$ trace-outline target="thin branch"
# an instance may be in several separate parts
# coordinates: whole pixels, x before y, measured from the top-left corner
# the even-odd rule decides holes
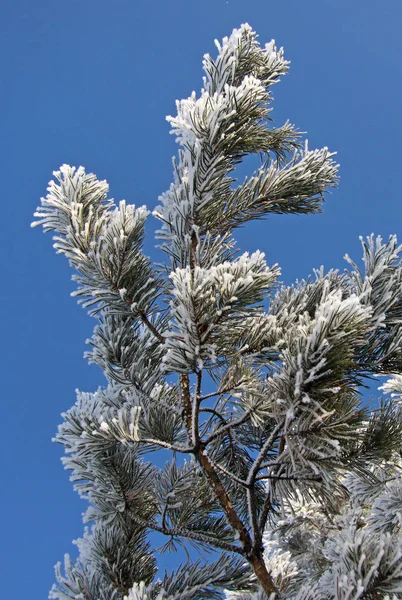
[[[240,379],[236,386],[232,385],[226,388],[221,389],[211,393],[209,393],[201,397],[202,402],[203,401],[209,398],[226,394],[233,390],[237,389],[245,380]]]
[[[223,511],[231,527],[237,534],[242,547],[241,554],[245,555],[252,566],[257,577],[260,581],[267,595],[277,591],[271,576],[266,567],[263,557],[262,548],[255,549],[252,539],[246,527],[232,504],[231,500],[214,467],[206,453],[204,454],[206,444],[237,425],[240,425],[250,417],[250,413],[245,413],[241,418],[220,428],[217,432],[210,435],[205,444],[199,438],[198,422],[200,405],[202,401],[201,396],[201,374],[197,372],[196,392],[192,404],[190,390],[190,382],[188,374],[180,376],[180,383],[182,394],[183,411],[185,416],[188,438],[193,440],[194,445],[196,446],[194,454],[197,461],[208,480]],[[197,261],[197,250],[198,242],[196,233],[193,229],[191,237],[190,260],[190,271],[192,280]]]
[[[180,374],[180,381],[181,395],[183,410],[184,415],[186,424],[188,439],[189,443],[191,443],[192,437],[192,407],[190,391],[190,382],[188,374]]]
[[[262,543],[262,534],[259,530],[257,515],[256,501],[255,494],[255,490],[254,486],[247,486],[247,503],[250,522],[253,539],[253,548],[257,551],[261,549]]]
[[[266,524],[269,514],[273,508],[272,499],[272,488],[269,491],[262,510],[259,521],[259,530],[262,540],[262,535],[265,529]],[[278,459],[275,464],[279,466],[278,475],[280,475],[282,470],[284,466]],[[280,446],[279,450],[281,449],[283,436],[282,437],[279,446]],[[278,458],[284,453],[282,448],[282,453],[278,454]]]
[[[137,443],[143,443],[155,445],[162,447],[175,452],[184,453],[188,454],[193,452],[195,448],[191,447],[177,446],[173,444],[150,438],[143,438],[134,441]]]
[[[192,404],[192,442],[194,446],[198,445],[200,440],[199,431],[199,410],[201,402],[201,394],[202,374],[202,370],[198,370],[196,373],[196,387],[194,397]]]
[[[238,515],[230,499],[226,490],[218,476],[209,457],[203,452],[203,444],[196,453],[195,455],[202,469],[207,477],[216,496],[233,530],[237,532],[239,536],[239,539],[246,555],[250,555],[252,551],[252,540],[244,524]]]
[[[169,505],[165,502],[163,510],[161,517],[162,528],[165,529],[165,523],[168,506]]]
[[[205,440],[204,445],[206,446],[212,441],[227,431],[240,425],[247,421],[250,417],[252,411],[248,410],[239,419],[230,422],[213,433]]]
[[[137,312],[139,316],[142,321],[148,328],[152,332],[155,337],[161,344],[165,344],[165,339],[163,335],[161,335],[155,327],[149,320],[143,310],[138,310]],[[120,293],[117,283],[120,276],[120,269],[122,269],[122,262],[119,267],[118,277],[116,277],[114,281],[111,279],[109,274],[102,268],[102,273],[105,277],[109,284],[115,292]],[[126,295],[123,299],[126,303],[130,305],[130,310],[133,303],[131,298]]]
[[[260,515],[259,524],[259,532],[264,532],[269,513],[272,509],[272,503],[271,490],[270,490],[264,503],[264,505],[262,511]]]
[[[208,412],[212,414],[213,416],[209,418],[206,422],[202,424],[204,430],[203,433],[207,432],[210,426],[210,422],[212,421],[213,417],[214,416],[218,417],[221,422],[224,426],[227,424],[227,420],[223,417],[223,415],[213,408],[202,408],[198,410],[200,411],[198,412]],[[233,450],[234,442],[231,430],[229,429],[227,433],[228,433],[229,443],[231,449]]]
[[[220,464],[215,461],[210,457],[209,458],[209,459],[211,463],[214,467],[215,468],[240,485],[244,487],[248,487],[246,481],[238,477],[234,474],[230,472],[224,467]]]
[[[219,396],[212,407],[203,407],[200,411],[211,412],[212,415],[212,410],[218,417],[219,414],[219,418],[225,426],[227,422],[221,411],[226,409],[226,405],[229,399],[224,399],[222,403],[222,397]],[[209,430],[210,424],[213,420],[212,416],[203,424],[204,430],[204,434]],[[219,406],[219,411],[217,410]]]
[[[214,546],[223,550],[244,555],[242,548],[219,539],[210,537],[210,536],[179,527],[163,527],[153,522],[142,519],[136,515],[131,514],[132,519],[140,525],[146,528],[150,529],[168,536],[177,536],[195,540],[208,545]]]
[[[278,466],[283,464],[281,460],[279,460],[279,458],[274,459],[276,460],[266,462],[260,466],[260,470],[261,470],[275,466]]]
[[[227,423],[226,419],[220,413],[214,409],[205,407],[206,408],[200,408],[199,412],[206,412],[216,416],[225,426]],[[208,422],[212,419],[210,417],[207,422]]]
[[[252,485],[256,479],[257,474],[266,455],[269,450],[272,446],[276,439],[280,430],[283,428],[285,421],[283,420],[276,426],[269,437],[264,444],[259,454],[255,460],[250,470],[247,480],[248,485]]]
[[[166,343],[165,342],[165,337],[159,333],[159,332],[155,327],[149,320],[146,315],[144,311],[138,311],[138,313],[142,321],[153,334],[158,341],[162,344]]]
[[[298,474],[282,475],[278,473],[271,473],[263,475],[255,477],[255,481],[268,480],[266,479],[277,480],[298,480],[302,479],[304,481],[322,481],[322,477],[319,475],[313,475],[315,474],[308,475]]]

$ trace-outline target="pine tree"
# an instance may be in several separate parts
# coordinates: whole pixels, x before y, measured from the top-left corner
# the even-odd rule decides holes
[[[158,236],[167,261],[164,265],[153,265],[142,249],[147,209],[108,199],[108,185],[83,169],[64,165],[56,173],[35,215],[45,231],[56,231],[54,246],[75,268],[79,302],[98,320],[87,357],[104,371],[109,384],[93,393],[78,393],[76,404],[64,415],[55,440],[65,447],[64,463],[79,494],[88,501],[85,536],[76,542],[80,553],[75,563],[66,555],[64,569],[59,564],[50,598],[62,600],[161,600],[221,598],[253,599],[272,598],[312,599],[402,598],[402,487],[401,483],[402,385],[402,248],[393,236],[385,244],[380,238],[363,240],[364,269],[350,261],[346,272],[317,270],[312,278],[289,287],[279,283],[279,267],[267,265],[263,252],[238,254],[233,236],[236,228],[271,214],[321,212],[325,191],[337,184],[337,167],[328,149],[310,151],[290,122],[274,129],[270,118],[271,88],[288,71],[288,63],[273,41],[261,48],[251,27],[245,24],[217,45],[217,59],[205,54],[203,90],[177,103],[177,116],[168,118],[181,149],[174,164],[174,181],[153,214],[162,223]],[[157,579],[155,532],[165,537],[164,550],[173,551],[181,544],[188,553],[188,561]],[[235,168],[246,155],[261,155],[261,167],[242,183],[235,180]],[[365,407],[361,392],[375,376],[391,376],[384,384],[385,399],[375,398]]]

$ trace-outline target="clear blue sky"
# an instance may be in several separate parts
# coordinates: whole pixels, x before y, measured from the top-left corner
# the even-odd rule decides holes
[[[201,56],[214,51],[213,38],[221,38],[243,22],[250,22],[264,43],[274,37],[292,62],[290,74],[275,88],[275,123],[283,123],[288,118],[308,134],[310,148],[326,145],[337,151],[341,169],[341,187],[328,198],[323,216],[275,217],[242,230],[239,236],[242,249],[263,249],[270,263],[280,262],[286,283],[305,276],[316,266],[343,267],[344,252],[360,259],[359,235],[398,233],[402,241],[400,173],[401,106],[402,8],[401,0],[288,0],[282,3],[263,0],[2,0],[0,11],[1,174],[3,194],[1,225],[1,338],[2,402],[0,452],[2,481],[0,547],[1,597],[16,600],[39,600],[45,598],[53,580],[53,564],[72,548],[71,540],[82,535],[81,516],[85,504],[77,498],[59,461],[60,449],[50,442],[62,413],[75,401],[75,387],[90,392],[103,382],[102,373],[81,358],[94,323],[68,294],[74,289],[66,261],[53,253],[50,237],[28,227],[53,171],[63,163],[83,166],[109,181],[113,198],[154,207],[159,194],[168,187],[171,177],[171,155],[177,150],[163,117],[174,112],[174,99],[185,97],[201,86]],[[148,240],[147,251],[152,252],[152,239]]]

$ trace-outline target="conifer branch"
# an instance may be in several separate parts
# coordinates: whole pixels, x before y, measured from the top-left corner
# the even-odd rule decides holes
[[[256,480],[257,474],[268,452],[272,447],[279,434],[285,423],[285,420],[283,420],[277,424],[264,444],[255,460],[254,461],[249,473],[247,480],[247,485],[252,485]]]
[[[322,481],[322,476],[313,474],[294,474],[282,475],[273,473],[269,473],[255,477],[255,481],[271,480],[296,481],[318,481],[316,482]]]
[[[235,482],[244,487],[248,487],[246,481],[238,477],[233,473],[228,470],[222,465],[219,463],[215,461],[210,457],[209,458],[209,459],[213,467],[224,474],[225,475],[230,479]]]
[[[84,519],[91,525],[78,543],[79,555],[75,564],[67,555],[63,572],[59,564],[50,598],[112,599],[225,597],[294,599],[402,597],[401,473],[402,405],[402,249],[393,235],[386,243],[379,237],[362,240],[364,269],[348,258],[349,272],[317,270],[314,277],[291,286],[278,285],[279,267],[268,265],[261,251],[236,256],[233,230],[249,221],[270,215],[320,212],[327,190],[337,185],[337,166],[327,148],[310,151],[293,124],[271,127],[271,87],[288,71],[288,63],[273,41],[261,48],[255,32],[246,23],[217,45],[217,58],[205,55],[202,93],[177,102],[177,115],[167,118],[181,147],[174,163],[174,180],[154,214],[163,223],[159,235],[168,258],[163,279],[142,251],[148,210],[108,200],[108,185],[83,169],[62,165],[35,215],[46,231],[55,231],[55,247],[77,271],[79,302],[99,319],[87,357],[103,369],[109,384],[93,393],[77,392],[77,402],[63,417],[56,439],[67,451],[63,460],[79,493],[90,502]],[[167,536],[172,547],[175,538],[243,557],[224,556],[214,563],[191,562],[153,583],[158,564],[147,536],[153,531]],[[387,373],[392,376],[380,389],[391,396],[370,414],[361,405],[360,390],[365,378]],[[261,168],[238,185],[233,179],[234,169],[245,156],[258,153],[264,158]],[[160,447],[175,455],[163,468],[146,462],[144,457]],[[214,380],[217,390],[202,393],[208,379]],[[190,459],[176,462],[175,453],[188,454]],[[156,315],[160,298],[166,308]]]
[[[207,446],[214,440],[232,429],[235,429],[249,420],[251,416],[251,410],[247,410],[240,418],[233,421],[228,422],[225,426],[221,427],[211,434],[208,437],[203,443]]]
[[[262,534],[265,530],[268,518],[269,515],[273,507],[272,502],[271,491],[269,491],[265,500],[264,503],[260,516],[259,521],[259,525],[258,529],[260,538],[262,538]]]
[[[146,315],[143,311],[138,311],[139,317],[140,315],[141,320],[148,328],[153,334],[158,341],[162,344],[166,343],[165,342],[165,338],[156,328],[149,320]]]
[[[188,438],[189,443],[191,444],[193,440],[192,439],[193,424],[192,423],[192,408],[190,388],[190,382],[188,374],[181,374],[180,377],[181,401],[182,399],[183,412],[185,420]]]
[[[201,447],[196,454],[196,458],[209,481],[228,521],[234,530],[239,535],[239,539],[243,547],[246,554],[250,553],[252,546],[251,539],[245,526],[238,516],[226,491],[223,485],[215,471],[210,458],[206,455]]]
[[[199,427],[199,414],[201,402],[202,371],[201,369],[198,369],[196,373],[196,386],[194,396],[192,403],[192,443],[196,448],[200,442]]]
[[[140,443],[158,446],[175,452],[187,454],[194,452],[194,447],[190,446],[186,447],[184,446],[180,446],[159,440],[151,438],[139,438],[135,443],[142,444]]]
[[[235,545],[213,537],[180,527],[163,527],[151,521],[144,520],[132,515],[133,520],[143,527],[149,529],[167,536],[175,536],[193,540],[201,543],[207,545],[227,551],[243,555],[244,553],[241,547]]]
[[[257,510],[255,493],[254,482],[250,485],[247,484],[247,488],[246,490],[248,511],[253,541],[253,548],[258,551],[263,552],[261,541],[261,532],[259,531],[257,514]]]

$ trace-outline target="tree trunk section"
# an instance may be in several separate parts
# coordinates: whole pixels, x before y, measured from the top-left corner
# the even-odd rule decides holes
[[[269,598],[272,593],[276,593],[275,598],[279,598],[277,591],[271,576],[268,571],[265,564],[264,559],[262,555],[258,555],[253,553],[247,559],[251,565],[257,578],[258,579],[268,598]]]
[[[278,594],[271,576],[266,568],[262,553],[257,553],[252,550],[253,542],[246,528],[234,509],[226,492],[208,457],[204,455],[201,448],[196,454],[197,460],[210,481],[217,497],[231,525],[239,534],[239,539],[245,552],[245,556],[252,567],[256,576],[268,597],[274,592],[277,594],[275,598],[279,598]]]

